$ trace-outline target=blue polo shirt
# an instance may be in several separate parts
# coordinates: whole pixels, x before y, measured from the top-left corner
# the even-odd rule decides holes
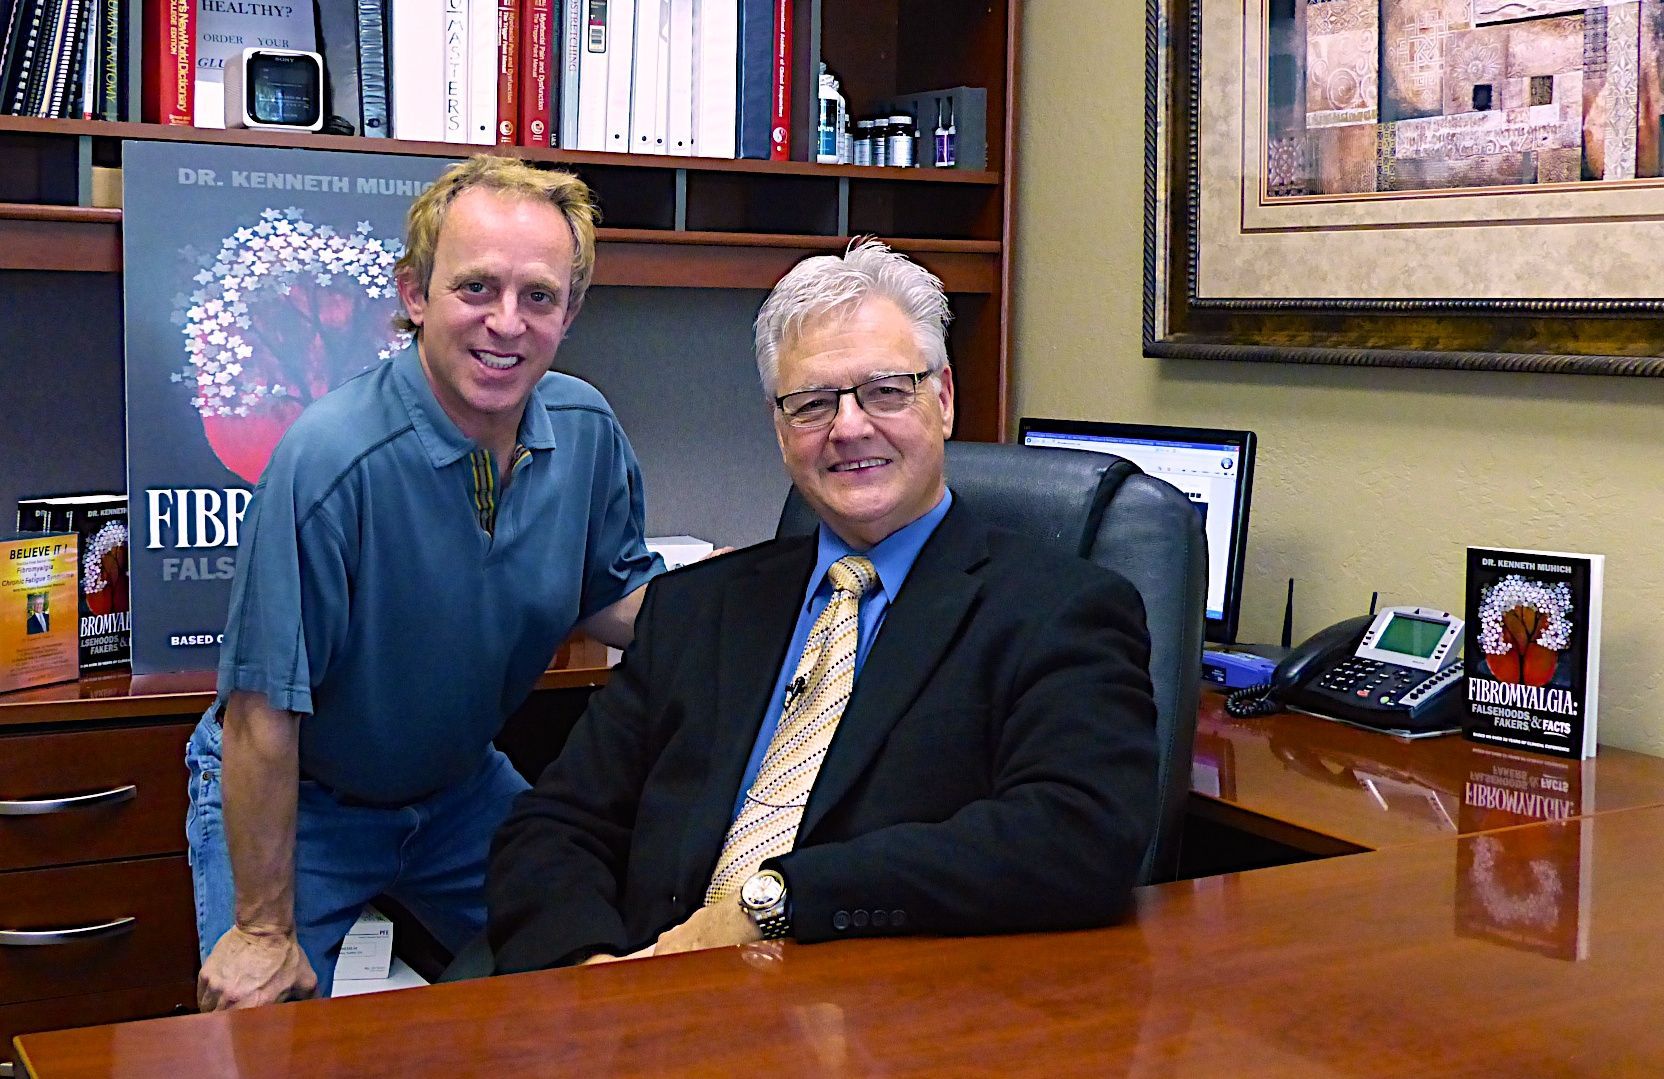
[[[833,563],[846,555],[862,554],[872,562],[880,583],[863,594],[858,605],[858,634],[855,673],[856,679],[885,619],[888,607],[901,589],[920,552],[952,505],[952,491],[947,489],[934,508],[865,551],[852,548],[823,523],[818,530],[817,562],[810,576],[797,623],[733,804],[732,817],[737,818],[744,804],[745,795],[754,782],[783,713],[786,686],[794,674],[815,621],[830,602],[833,588],[826,574]]]
[[[343,794],[374,802],[412,801],[471,774],[507,716],[522,703],[572,626],[645,584],[664,564],[644,547],[644,498],[637,459],[608,404],[593,386],[553,372],[541,379],[524,413],[508,485],[497,491],[488,455],[460,431],[437,403],[414,347],[356,377],[311,405],[284,436],[260,480],[245,518],[218,677],[218,704],[235,690],[262,692],[275,707],[301,713],[301,772]]]

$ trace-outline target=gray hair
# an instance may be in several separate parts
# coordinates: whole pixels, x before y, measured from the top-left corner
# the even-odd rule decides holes
[[[895,303],[912,325],[919,351],[931,374],[938,374],[947,366],[946,327],[952,316],[941,280],[874,237],[856,237],[843,255],[812,256],[795,265],[772,290],[755,319],[755,351],[760,380],[766,396],[775,397],[780,351],[810,321],[830,313],[852,311],[870,297],[880,297]]]

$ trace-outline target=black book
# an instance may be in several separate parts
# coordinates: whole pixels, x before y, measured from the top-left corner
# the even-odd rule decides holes
[[[1469,716],[1462,730],[1473,741],[1573,758],[1593,756],[1596,746],[1603,570],[1603,555],[1469,547],[1467,565],[1465,668]]]
[[[39,46],[49,0],[16,0],[9,25],[3,79],[0,83],[0,112],[24,116],[30,77],[38,63]]]

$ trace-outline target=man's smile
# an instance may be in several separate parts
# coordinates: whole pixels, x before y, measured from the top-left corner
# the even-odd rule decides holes
[[[876,457],[868,457],[851,461],[835,463],[829,467],[829,471],[836,473],[842,473],[857,472],[885,466],[891,463],[888,458]]]
[[[502,353],[489,350],[476,349],[471,351],[475,359],[488,368],[495,370],[508,370],[518,365],[522,358],[516,353]]]

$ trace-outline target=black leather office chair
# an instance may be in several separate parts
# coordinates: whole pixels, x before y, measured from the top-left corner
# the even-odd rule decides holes
[[[950,442],[946,448],[946,471],[953,490],[994,525],[1025,534],[1119,572],[1137,588],[1144,602],[1151,643],[1151,673],[1157,709],[1159,808],[1157,827],[1142,867],[1141,880],[1149,884],[1173,879],[1177,870],[1184,810],[1188,795],[1199,684],[1206,597],[1206,538],[1200,516],[1184,495],[1168,483],[1145,475],[1130,460],[1082,451],[997,444]],[[780,536],[806,533],[817,525],[814,513],[794,488],[788,497],[776,534]]]

